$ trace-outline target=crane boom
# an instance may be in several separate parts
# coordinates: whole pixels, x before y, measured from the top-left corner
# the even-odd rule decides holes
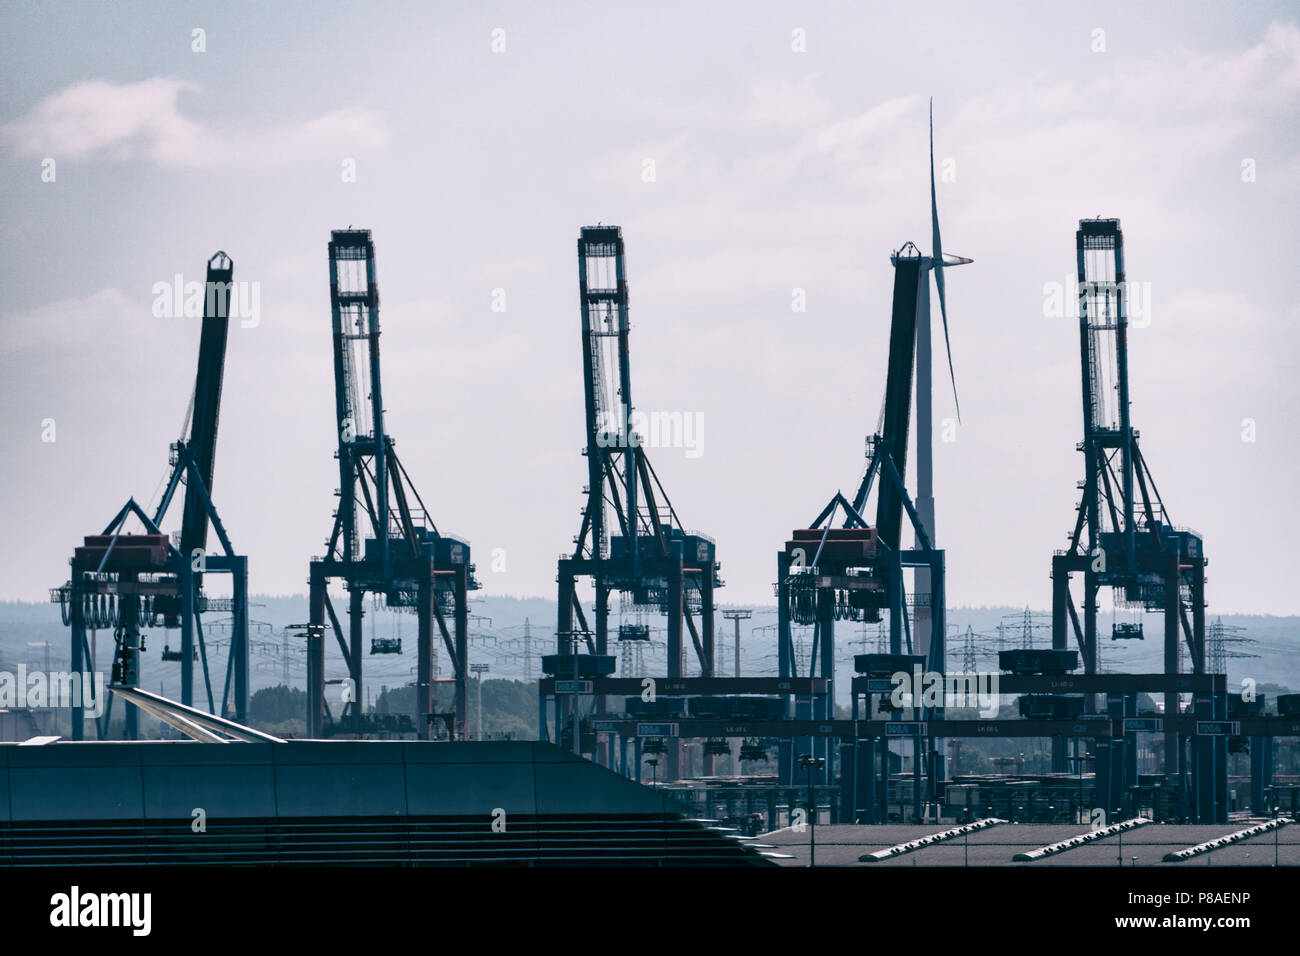
[[[881,440],[887,447],[901,478],[906,473],[913,375],[916,345],[917,309],[922,283],[928,283],[928,275],[919,252],[910,243],[892,257],[895,271],[886,391]],[[877,527],[880,538],[893,550],[899,548],[903,506],[901,498],[889,482],[881,482],[877,503]]]
[[[215,452],[228,332],[230,297],[233,291],[233,261],[222,251],[218,251],[208,261],[205,286],[205,300],[192,409],[191,428],[186,452],[196,467],[210,498],[212,494]],[[202,498],[191,484],[186,485],[181,537],[181,552],[188,556],[196,549],[205,549],[208,529],[208,515]]]

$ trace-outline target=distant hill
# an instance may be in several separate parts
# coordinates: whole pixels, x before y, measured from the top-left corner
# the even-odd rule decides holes
[[[554,652],[555,602],[549,599],[488,596],[472,599],[470,629],[472,658],[489,664],[491,678],[537,678],[541,654]],[[1246,676],[1300,691],[1300,617],[1222,615],[1224,629],[1242,629],[1229,634],[1228,654],[1252,654],[1256,657],[1228,657],[1227,670],[1234,684]],[[301,639],[284,635],[284,626],[306,622],[308,611],[306,595],[274,596],[254,596],[250,616],[253,623],[252,689],[282,684],[287,660],[291,685],[301,686],[304,672]],[[17,663],[43,664],[47,640],[52,668],[67,667],[68,635],[55,605],[26,602],[0,602],[0,670],[13,670]],[[1026,631],[1024,607],[950,608],[949,658],[955,668],[962,664],[967,627],[977,635],[977,667],[991,669],[999,638],[1006,647],[1023,646]],[[367,698],[378,695],[383,687],[401,687],[413,680],[415,620],[411,614],[391,612],[368,601],[363,636],[402,636],[402,655],[366,656]],[[1143,615],[1145,641],[1111,641],[1111,614],[1099,617],[1102,669],[1121,671],[1159,671],[1164,656],[1158,616]],[[753,607],[753,616],[742,624],[742,671],[747,674],[776,674],[776,606]],[[177,643],[180,632],[150,633],[145,666],[146,689],[174,692],[179,680],[179,666],[157,659],[164,642]],[[837,665],[847,677],[853,654],[875,649],[883,631],[879,626],[840,622],[837,627]],[[662,618],[647,616],[653,642],[641,652],[648,673],[666,670]],[[718,657],[721,674],[730,675],[734,668],[733,626],[718,615]],[[1050,614],[1031,609],[1027,628],[1034,646],[1048,646]],[[343,676],[337,645],[330,641],[327,668],[330,676]],[[802,662],[810,649],[810,629],[797,629],[796,644]],[[99,634],[99,665],[106,670],[112,634]],[[224,628],[214,627],[208,637],[218,642],[225,640]],[[688,651],[688,673],[696,670],[693,651]],[[1132,613],[1121,613],[1119,620],[1134,621]],[[620,619],[616,610],[610,620],[615,627]]]

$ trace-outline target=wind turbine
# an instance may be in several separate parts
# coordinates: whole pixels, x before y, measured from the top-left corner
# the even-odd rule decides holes
[[[960,422],[960,409],[955,382],[955,376],[947,322],[944,271],[945,266],[957,266],[972,263],[974,259],[953,255],[945,255],[942,250],[942,243],[937,209],[934,164],[933,101],[931,97],[929,120],[930,148],[930,179],[932,234],[932,267],[940,304],[951,381],[957,417]],[[926,328],[928,337],[928,316],[923,324]]]
[[[931,542],[937,546],[933,490],[933,457],[931,320],[926,272],[932,271],[938,296],[957,421],[961,420],[948,327],[944,268],[972,263],[972,258],[944,254],[938,217],[934,157],[933,102],[931,97],[929,117],[930,145],[930,185],[932,240],[932,255],[921,259],[921,293],[918,297],[916,319],[917,491],[916,507]],[[916,630],[920,653],[928,654],[931,632],[928,609],[917,607]],[[915,585],[916,593],[928,593],[930,585],[929,569],[917,569]]]

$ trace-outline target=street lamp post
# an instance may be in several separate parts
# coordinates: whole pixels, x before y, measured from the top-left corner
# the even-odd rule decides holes
[[[1085,750],[1078,763],[1079,777],[1079,800],[1081,814],[1084,810],[1083,803],[1083,778],[1085,763],[1095,755],[1090,752]],[[1094,801],[1095,799],[1095,777],[1094,779]],[[1091,819],[1091,814],[1088,814],[1086,818]]]
[[[477,677],[477,716],[476,739],[480,741],[483,740],[483,709],[482,686],[483,681],[482,674],[489,671],[490,667],[485,663],[471,663],[470,669]]]
[[[740,621],[752,618],[752,611],[747,609],[734,609],[721,612],[723,617],[734,622],[735,646],[734,669],[735,667],[734,677],[740,677]]]
[[[810,817],[810,867],[815,866],[815,841],[816,809],[814,789],[814,772],[822,770],[825,765],[825,758],[815,756],[811,754],[804,754],[799,757],[799,766],[806,769],[808,774],[808,805]]]
[[[1279,833],[1280,827],[1277,826],[1277,821],[1280,811],[1280,802],[1275,794],[1273,795],[1272,808],[1272,813],[1274,824],[1274,842],[1275,856],[1274,865],[1276,868],[1279,864]]]
[[[577,690],[580,675],[578,650],[581,639],[593,635],[591,631],[572,630],[557,632],[557,637],[567,638],[571,656],[573,660],[573,672],[572,681],[575,688],[569,696],[570,718],[570,728],[572,735],[572,753],[582,754],[579,732],[579,696]],[[556,725],[556,734],[562,739],[563,732],[560,723],[560,717],[557,708]]]

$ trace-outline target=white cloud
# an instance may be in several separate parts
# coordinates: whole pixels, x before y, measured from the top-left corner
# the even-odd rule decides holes
[[[202,123],[186,115],[181,105],[181,94],[202,95],[198,85],[175,78],[157,77],[133,83],[117,83],[96,79],[75,83],[43,99],[27,115],[3,127],[4,136],[19,154],[79,160],[142,160],[169,167],[254,166],[286,165],[324,155],[333,158],[356,154],[360,148],[383,148],[387,137],[384,121],[374,112],[358,108],[344,108],[296,123],[280,123],[258,129]]]
[[[749,104],[743,112],[744,120],[758,128],[797,129],[826,124],[834,114],[830,103],[817,89],[821,77],[815,74],[804,77],[796,82],[787,77],[763,80],[756,84]]]
[[[79,82],[45,98],[26,116],[5,128],[5,133],[21,153],[80,159],[101,154],[117,160],[142,156],[164,164],[175,164],[199,153],[203,133],[198,125],[180,114],[177,101],[181,92],[195,89],[194,85],[176,79],[154,78],[132,84],[117,84],[101,80]]]
[[[946,115],[942,98],[936,105],[936,163],[952,157],[958,180],[940,184],[939,205],[949,243],[958,251],[977,256],[971,238],[1032,233],[1045,221],[1064,222],[1117,210],[1142,225],[1147,242],[1160,242],[1208,228],[1209,208],[1182,199],[1208,176],[1236,185],[1242,156],[1263,155],[1261,177],[1284,186],[1300,182],[1300,157],[1266,148],[1262,140],[1293,121],[1300,77],[1300,26],[1274,23],[1253,46],[1204,53],[1181,48],[1140,58],[1098,58],[1095,72],[1070,81],[1041,80],[986,91]],[[664,239],[675,252],[657,265],[655,279],[671,276],[672,301],[731,294],[731,290],[808,284],[850,286],[865,235],[885,233],[894,246],[909,235],[928,249],[927,101],[920,95],[898,96],[845,113],[819,95],[817,73],[800,78],[764,78],[751,84],[748,104],[737,110],[716,103],[710,119],[678,124],[675,137],[614,158],[596,157],[598,180],[621,183],[635,196],[638,156],[660,155],[660,190],[624,221],[638,236]],[[729,143],[724,163],[715,143]],[[720,245],[702,255],[699,242]]]

